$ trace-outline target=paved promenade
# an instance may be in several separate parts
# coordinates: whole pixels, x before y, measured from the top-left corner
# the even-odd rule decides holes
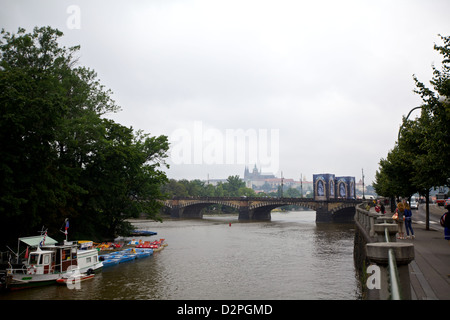
[[[443,231],[437,231],[432,229],[426,230],[424,224],[413,224],[413,228],[417,237],[413,240],[397,240],[414,243],[415,258],[410,265],[410,276],[412,288],[412,299],[419,300],[450,300],[450,246],[447,240],[444,239]]]
[[[414,216],[417,211],[413,211],[413,228],[415,235],[415,239],[411,240],[396,240],[400,242],[409,242],[414,244],[415,254],[415,259],[411,262],[409,268],[410,272],[412,300],[450,300],[450,246],[449,241],[445,240],[443,228],[435,221],[444,211],[443,207],[430,206],[430,229],[426,230],[425,223],[414,218]]]

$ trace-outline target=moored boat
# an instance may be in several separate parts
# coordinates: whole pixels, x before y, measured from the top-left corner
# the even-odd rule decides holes
[[[11,264],[5,269],[10,279],[7,284],[6,289],[14,290],[46,285],[55,284],[57,280],[69,276],[76,268],[81,274],[88,273],[92,274],[101,271],[103,264],[98,258],[98,251],[92,248],[92,242],[84,241],[80,243],[65,240],[63,244],[58,244],[57,241],[49,237],[45,234],[41,236],[19,238],[19,245],[24,242],[27,246],[27,250],[24,259],[20,264],[18,253],[16,264]],[[32,251],[28,252],[31,247]]]
[[[148,236],[157,235],[157,232],[148,231],[144,230],[135,230],[131,232],[131,235],[134,236]]]
[[[136,246],[136,248],[148,248],[153,249],[154,252],[158,252],[162,250],[167,244],[165,241],[165,239],[159,239],[161,240],[152,241],[154,242],[146,241]]]
[[[136,249],[134,248],[129,248],[124,250],[108,253],[103,254],[99,256],[100,261],[102,261],[104,267],[112,266],[117,264],[147,257],[153,254],[153,249],[147,248]]]
[[[140,258],[147,257],[153,254],[153,250],[151,249],[146,250],[144,249],[139,249],[141,250],[136,250],[137,258]]]
[[[120,263],[120,259],[112,258],[108,258],[102,261],[103,265],[103,269],[104,268],[116,265]]]
[[[138,244],[142,243],[142,240],[136,240],[134,239],[130,241],[129,240],[128,245],[133,246],[140,245]]]

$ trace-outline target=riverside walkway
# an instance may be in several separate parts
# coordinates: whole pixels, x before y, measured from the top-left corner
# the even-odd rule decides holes
[[[411,284],[411,298],[414,300],[450,300],[450,246],[449,241],[445,240],[443,228],[437,222],[438,217],[444,212],[444,208],[430,205],[430,229],[426,230],[425,222],[420,219],[419,211],[413,209],[413,227],[415,235],[415,239],[397,240],[399,242],[409,242],[414,244],[415,258],[410,264],[409,268]],[[387,215],[391,214],[387,207]],[[420,208],[421,214],[424,208]],[[375,212],[372,207],[371,211]]]

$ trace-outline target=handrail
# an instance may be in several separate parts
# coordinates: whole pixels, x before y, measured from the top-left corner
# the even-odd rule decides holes
[[[391,247],[388,252],[389,271],[390,287],[391,296],[392,300],[401,300],[400,289],[398,272],[396,260],[394,251]],[[385,228],[385,238],[386,242],[390,242],[389,239],[389,233],[387,228]]]
[[[400,289],[399,283],[397,266],[395,256],[394,250],[392,248],[388,250],[389,258],[389,271],[391,299],[394,300],[401,300]]]
[[[394,248],[389,248],[388,253],[389,291],[391,295],[390,298],[393,300],[402,300],[399,277]],[[372,235],[375,233],[373,229],[377,215],[373,214],[369,214],[369,210],[363,209],[364,203],[363,205],[357,206],[355,220],[359,220],[360,225],[364,228],[369,237],[367,240],[371,242],[383,241],[383,238],[378,240]],[[390,242],[389,229],[385,226],[384,231],[385,238],[384,241],[388,243]]]
[[[385,228],[385,238],[386,242],[390,242],[389,237],[389,233],[387,228]]]

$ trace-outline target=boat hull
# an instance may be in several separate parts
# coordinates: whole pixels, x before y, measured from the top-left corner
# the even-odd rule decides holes
[[[13,274],[11,281],[8,286],[8,290],[18,290],[30,288],[37,287],[45,286],[55,284],[56,280],[62,276],[59,274],[38,274],[34,275],[24,274]]]
[[[86,275],[88,274],[85,274],[81,275],[77,275],[70,277],[66,277],[60,278],[56,280],[57,284],[65,284],[63,285],[73,284],[73,285],[79,282],[87,280],[93,279],[95,275],[94,274]]]

